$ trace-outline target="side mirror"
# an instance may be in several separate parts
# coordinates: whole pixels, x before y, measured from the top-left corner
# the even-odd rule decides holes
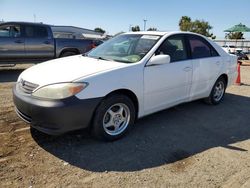
[[[170,63],[170,56],[168,55],[157,55],[152,57],[150,57],[152,58],[148,61],[147,66],[158,65],[166,64]]]

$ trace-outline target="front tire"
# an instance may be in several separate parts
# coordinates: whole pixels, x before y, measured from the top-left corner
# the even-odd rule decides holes
[[[133,103],[131,99],[124,95],[120,95],[117,94],[109,96],[101,102],[96,111],[94,116],[92,128],[92,134],[96,137],[103,140],[109,141],[113,141],[118,139],[122,137],[130,130],[133,125],[135,121],[135,108]]]
[[[220,77],[215,83],[209,96],[210,97],[205,98],[204,102],[205,101],[208,104],[216,105],[220,103],[223,100],[225,92],[226,86],[226,82],[224,78],[222,77]]]
[[[76,52],[66,51],[67,52],[63,52],[60,57],[66,57],[76,55],[78,54]]]

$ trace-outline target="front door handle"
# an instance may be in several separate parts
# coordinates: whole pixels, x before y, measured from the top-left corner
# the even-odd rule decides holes
[[[185,67],[183,70],[186,72],[188,72],[192,70],[192,68],[190,67]]]

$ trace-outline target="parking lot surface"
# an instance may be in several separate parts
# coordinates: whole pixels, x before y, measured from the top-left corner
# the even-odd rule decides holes
[[[241,80],[243,84],[239,86],[234,85],[227,89],[224,100],[220,105],[214,106],[206,105],[200,100],[180,105],[143,118],[138,121],[132,131],[124,138],[115,142],[102,142],[92,139],[87,130],[78,131],[55,137],[49,136],[32,129],[25,123],[18,118],[14,111],[11,90],[18,76],[25,67],[5,69],[0,70],[0,183],[1,187],[109,187],[250,187],[250,66],[241,66]]]

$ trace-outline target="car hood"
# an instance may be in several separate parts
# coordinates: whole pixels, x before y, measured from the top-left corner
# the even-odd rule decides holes
[[[66,57],[45,62],[32,67],[22,72],[18,80],[22,79],[29,82],[36,84],[40,86],[57,83],[66,82],[71,82],[82,77],[90,76],[90,75],[126,66],[126,64],[124,63],[115,62],[96,59],[82,56],[81,54],[76,56]]]

